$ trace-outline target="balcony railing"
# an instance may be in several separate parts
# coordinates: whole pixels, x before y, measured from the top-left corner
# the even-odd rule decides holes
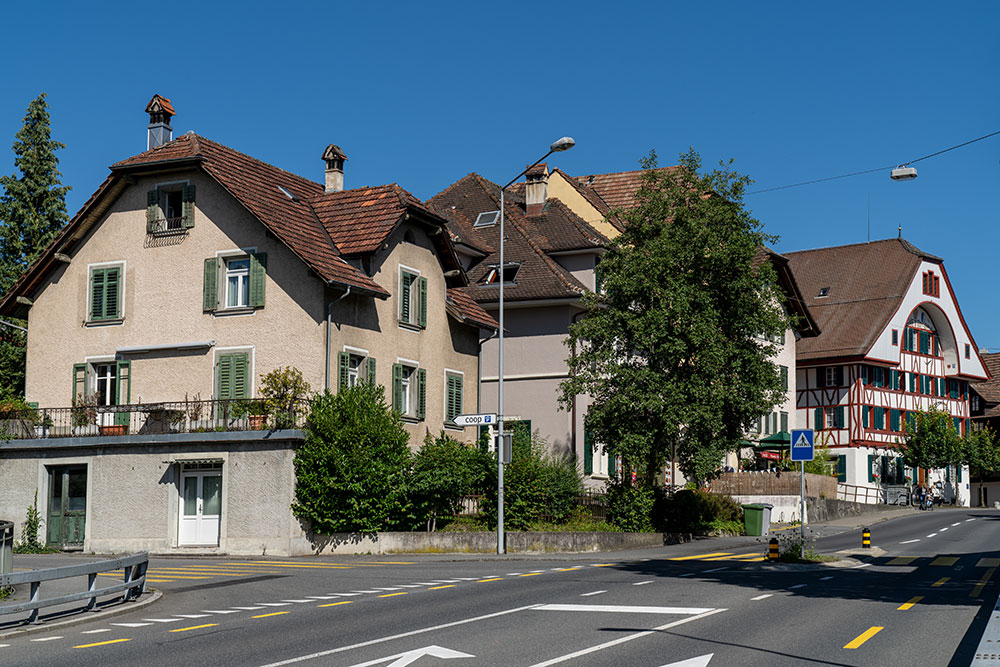
[[[236,399],[230,400],[163,402],[107,406],[98,406],[86,403],[66,408],[47,408],[0,412],[0,431],[13,439],[77,437],[237,431],[301,428],[308,413],[308,403],[304,401],[286,406],[279,410],[269,410],[264,399]]]

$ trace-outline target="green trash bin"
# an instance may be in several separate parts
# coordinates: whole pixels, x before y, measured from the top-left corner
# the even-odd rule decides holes
[[[752,503],[743,505],[745,531],[748,536],[763,536],[769,534],[770,524],[770,513],[773,505],[765,503]]]

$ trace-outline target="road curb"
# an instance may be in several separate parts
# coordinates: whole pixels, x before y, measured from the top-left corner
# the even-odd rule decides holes
[[[23,635],[50,631],[56,629],[117,616],[137,610],[153,604],[163,598],[163,592],[150,588],[145,595],[137,601],[121,602],[96,612],[91,612],[84,610],[75,613],[73,617],[34,625],[22,626],[6,630],[0,630],[0,639],[7,639]]]

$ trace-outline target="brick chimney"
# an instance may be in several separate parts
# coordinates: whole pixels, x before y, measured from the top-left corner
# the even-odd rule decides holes
[[[145,110],[150,116],[150,121],[148,128],[147,150],[157,147],[172,140],[172,129],[170,125],[171,118],[176,115],[170,100],[155,93]]]
[[[538,215],[542,213],[547,202],[547,186],[549,173],[546,164],[542,163],[531,168],[526,174],[526,186],[525,190],[526,202],[526,215],[531,216]]]
[[[324,151],[322,157],[326,164],[325,175],[325,192],[329,193],[342,191],[344,183],[343,179],[344,175],[343,166],[347,158],[339,146],[330,143]]]

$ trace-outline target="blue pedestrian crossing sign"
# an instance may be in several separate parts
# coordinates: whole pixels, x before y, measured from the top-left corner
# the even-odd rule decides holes
[[[814,458],[814,431],[811,429],[791,430],[791,440],[790,457],[792,461],[812,461]]]

